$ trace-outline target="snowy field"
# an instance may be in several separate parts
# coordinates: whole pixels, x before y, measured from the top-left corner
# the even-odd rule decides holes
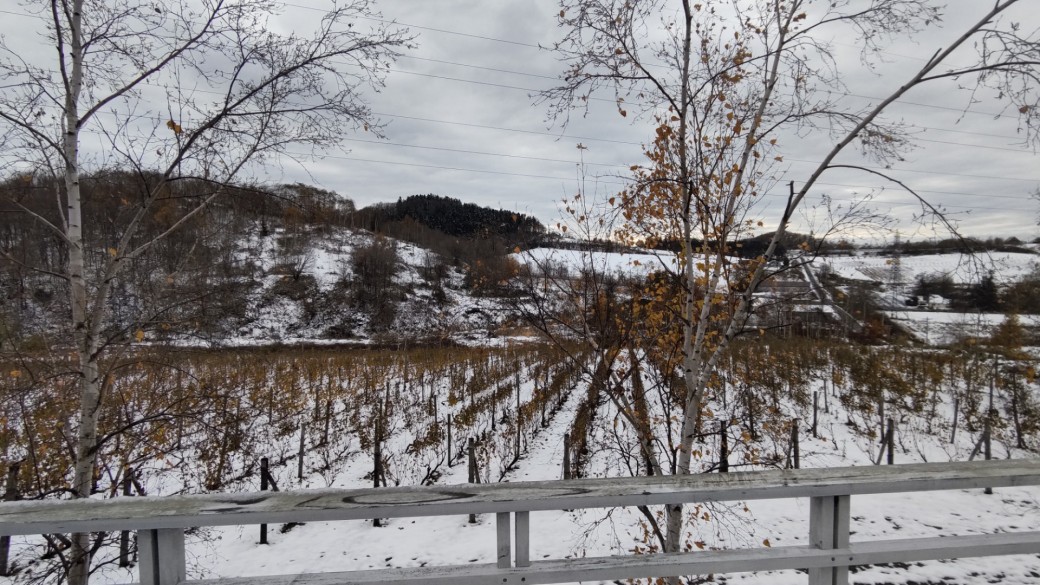
[[[993,332],[1006,318],[1002,313],[972,313],[929,311],[907,311],[883,311],[885,315],[903,327],[920,341],[935,346],[948,345],[971,338],[980,339],[990,337]],[[1040,329],[1040,315],[1023,315],[1019,317],[1021,325],[1029,329]]]
[[[447,564],[486,563],[494,562],[494,518],[484,514],[476,525],[469,525],[464,517],[448,517],[390,520],[383,528],[373,528],[369,522],[310,523],[283,534],[273,527],[270,546],[259,546],[256,526],[226,528],[209,532],[213,541],[190,546],[195,575],[238,576]],[[1006,488],[987,496],[979,490],[853,497],[852,502],[852,541],[1028,530],[1040,524],[1040,488]],[[636,543],[630,530],[636,519],[635,510],[613,511],[586,510],[571,512],[541,512],[532,514],[532,559],[627,554]],[[809,508],[807,499],[747,502],[747,512],[735,501],[727,513],[710,507],[715,520],[691,527],[691,539],[718,548],[757,547],[767,538],[774,545],[801,545],[807,541]],[[912,566],[870,567],[856,572],[850,581],[855,584],[914,583],[1035,585],[1040,582],[1040,558],[1036,555],[920,563]],[[850,433],[841,414],[824,415],[820,439],[804,438],[802,461],[814,467],[868,465],[877,450],[865,440]],[[531,446],[531,451],[510,481],[559,479],[563,424],[553,424]],[[966,460],[974,437],[963,436],[955,447],[930,437],[901,438],[912,453],[899,452],[898,462]],[[760,585],[804,585],[807,575],[797,572],[769,572],[756,574],[718,575],[716,581]],[[365,470],[349,469],[334,485],[341,487],[360,487],[366,485],[359,477]],[[458,465],[438,483],[449,484],[465,481],[465,466]],[[1007,454],[998,448],[998,458]]]
[[[577,272],[587,267],[605,273],[638,275],[661,269],[673,269],[674,255],[668,252],[652,253],[619,253],[595,252],[549,248],[536,248],[531,250],[511,255],[517,262],[531,267],[534,272],[541,273],[551,268],[565,267],[573,273]]]
[[[270,545],[259,545],[257,526],[214,528],[188,537],[189,572],[191,577],[243,576],[494,562],[495,518],[484,514],[474,526],[464,516],[390,520],[377,529],[368,521],[313,522],[288,528],[270,527]],[[992,496],[976,490],[852,497],[852,541],[1030,530],[1040,524],[1040,488],[1000,488]],[[808,536],[809,500],[787,499],[706,507],[711,519],[688,526],[688,540],[703,543],[706,548],[761,547],[766,540],[776,546],[805,544]],[[634,509],[532,513],[531,559],[627,554],[641,541],[635,538],[638,513]],[[972,585],[986,583],[1033,585],[1040,582],[1040,554],[869,567],[856,570],[850,581],[855,585],[914,584]],[[829,413],[822,413],[818,440],[803,434],[801,459],[805,468],[869,465],[878,455],[877,441],[853,432],[837,398],[828,398]],[[961,428],[955,444],[948,443],[951,404],[941,404],[933,421],[935,435],[926,433],[924,417],[903,418],[897,438],[897,463],[956,461],[966,460],[977,437]],[[560,479],[563,439],[581,393],[575,392],[552,421],[529,442],[529,451],[503,481]],[[364,477],[372,465],[366,456],[351,460],[330,484],[328,476],[314,474],[290,488],[369,487],[372,481]],[[755,585],[803,585],[808,577],[800,571],[715,575],[715,582]],[[457,463],[438,480],[438,486],[465,482],[466,466]],[[998,443],[994,447],[996,458],[1032,456]],[[105,583],[131,582],[135,575],[108,572]],[[591,468],[603,470],[613,467],[607,459],[594,457]],[[521,387],[525,400],[534,384],[526,379]]]
[[[1017,281],[1040,265],[1040,257],[1034,254],[994,252],[971,257],[961,254],[907,255],[900,256],[898,269],[901,274],[901,283],[912,284],[917,275],[949,275],[955,283],[965,284],[979,281],[981,277],[992,271],[997,284],[1002,284]],[[828,256],[817,259],[814,263],[818,270],[826,265],[835,274],[848,280],[864,280],[888,283],[896,270],[892,256],[856,255],[852,256]]]

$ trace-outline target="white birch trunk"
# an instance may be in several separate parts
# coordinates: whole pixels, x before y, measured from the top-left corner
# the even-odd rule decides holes
[[[70,27],[69,67],[66,75],[65,124],[63,139],[66,194],[66,228],[68,240],[68,270],[71,302],[71,316],[79,370],[80,407],[72,490],[77,498],[86,498],[91,495],[95,468],[95,452],[100,404],[100,391],[98,378],[97,343],[90,317],[89,295],[86,283],[79,162],[79,102],[83,80],[81,27],[82,0],[73,0]],[[89,577],[90,555],[90,534],[72,534],[71,564],[68,577],[70,585],[86,585]]]

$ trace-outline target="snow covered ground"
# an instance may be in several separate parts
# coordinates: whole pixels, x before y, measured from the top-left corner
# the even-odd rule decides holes
[[[637,275],[644,275],[652,271],[663,269],[673,269],[674,255],[668,252],[650,253],[614,253],[608,252],[571,250],[550,248],[536,248],[531,250],[513,254],[512,257],[521,264],[531,266],[533,270],[540,273],[548,267],[567,267],[573,274],[587,267],[606,273]]]
[[[818,259],[813,265],[824,266],[840,277],[852,280],[866,280],[887,283],[892,281],[893,275],[899,272],[903,283],[912,284],[917,275],[949,275],[956,284],[978,282],[981,277],[992,271],[997,284],[1002,284],[1017,281],[1040,265],[1040,256],[1024,253],[993,252],[970,257],[962,254],[901,255],[897,266],[892,256],[864,255],[842,256],[829,256]]]
[[[191,577],[261,575],[494,562],[494,518],[484,515],[472,526],[465,517],[442,517],[392,520],[375,529],[369,521],[312,522],[283,531],[272,525],[269,545],[259,545],[257,526],[210,529],[189,538],[188,555]],[[962,534],[976,534],[1035,529],[1040,523],[1040,488],[998,488],[993,496],[974,490],[852,497],[852,541]],[[782,499],[707,507],[711,519],[688,526],[690,541],[702,541],[707,548],[761,547],[765,540],[776,546],[805,544],[808,534],[809,505],[807,499]],[[641,541],[635,528],[639,514],[634,510],[588,510],[532,513],[532,559],[628,554]],[[852,584],[917,584],[971,585],[985,583],[1032,585],[1040,582],[1040,554],[858,568],[852,576]],[[853,431],[837,398],[828,397],[829,413],[821,413],[819,438],[801,435],[803,467],[869,466],[879,453],[876,441]],[[912,416],[899,421],[896,463],[965,461],[978,437],[961,428],[955,444],[948,443],[951,404],[941,404],[933,420]],[[505,481],[560,479],[563,438],[581,394],[575,392],[548,425],[531,442],[517,469],[507,474]],[[796,571],[714,576],[718,583],[745,583],[749,585],[803,585],[807,575]],[[336,487],[369,487],[371,480],[363,478],[372,465],[365,456],[352,459],[331,484]],[[439,486],[465,482],[465,466],[457,463],[438,480]],[[993,449],[997,458],[1032,456],[997,443]],[[314,474],[303,481],[303,488],[327,487],[326,477]],[[107,573],[106,582],[128,582],[134,575]],[[595,456],[590,469],[605,469],[611,464]],[[532,382],[526,379],[521,387],[526,400],[532,389]]]
[[[930,345],[938,346],[952,344],[970,338],[981,339],[991,336],[995,328],[1006,319],[1006,315],[999,313],[974,313],[927,311],[884,311],[885,315],[906,329],[919,340]],[[1040,315],[1023,315],[1018,318],[1023,326],[1030,329],[1040,328]]]

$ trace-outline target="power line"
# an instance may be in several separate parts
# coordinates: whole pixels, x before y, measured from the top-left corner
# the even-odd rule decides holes
[[[422,145],[414,145],[356,138],[343,138],[344,141],[391,146],[402,148],[418,149],[510,158],[579,165],[583,161],[578,161],[540,157],[531,157],[520,155]],[[556,136],[550,133],[487,126],[458,122],[420,118],[399,115],[376,113],[380,116],[411,119],[444,124],[458,125],[526,133],[542,134]],[[916,192],[941,195],[956,195],[977,197],[1000,198],[1017,200],[1021,197],[994,194],[982,195],[976,193],[922,189],[915,189]],[[974,178],[995,179],[1002,178],[982,175],[973,175],[937,172],[894,169],[885,169],[864,166],[863,168],[894,173],[909,172],[942,176],[961,176]],[[519,173],[508,173],[501,171],[484,171],[452,167],[439,167],[435,165],[426,165],[435,168],[443,168],[447,170],[468,171],[495,174],[510,174],[523,177],[560,179],[560,177],[552,177]],[[878,189],[876,186],[821,182],[817,185],[863,189]],[[627,165],[603,163],[585,162],[590,166],[602,166],[623,168]],[[589,141],[606,141],[608,140],[590,137],[571,136],[571,138]],[[789,159],[793,162],[813,164],[819,162],[806,159]],[[1040,182],[1036,179],[1013,178],[1013,180],[1029,182]],[[152,116],[142,117],[160,123],[164,119]],[[786,169],[780,176],[791,176],[795,174]],[[369,160],[352,157],[340,157],[349,160]],[[372,160],[371,162],[390,164],[389,161]],[[416,163],[397,163],[402,165],[421,166]],[[325,155],[329,158],[338,158],[332,155]]]
[[[541,49],[539,45],[535,44],[468,33],[418,25],[372,17],[359,17],[359,18],[384,24],[391,24],[411,28],[476,39],[483,40],[512,45]],[[291,7],[320,12],[327,12],[326,10],[317,8],[284,2],[284,6]]]
[[[546,162],[572,164],[582,164],[590,166],[598,166],[624,168],[628,168],[629,165],[591,162],[587,161],[571,160],[536,157],[483,151],[479,151],[422,145],[405,144],[386,141],[371,140],[351,138],[343,138],[342,140],[350,142],[355,142],[404,148],[428,150],[467,154]]]
[[[363,19],[388,24],[396,24],[402,26],[489,41],[536,48],[543,48],[539,45],[504,39],[412,24],[371,17],[357,17]],[[495,87],[531,93],[539,93],[544,90],[440,75],[393,69],[389,69],[391,72],[457,82]],[[554,76],[495,68],[444,60],[402,55],[402,58],[439,63],[468,68],[544,79],[559,80]],[[988,112],[982,112],[960,108],[902,100],[898,100],[897,103],[919,107],[956,112],[964,114],[984,115],[995,118],[1014,118],[1014,115]],[[952,142],[931,139],[917,138],[916,141],[952,145],[967,146],[1011,152],[1021,152],[1021,149],[976,144],[964,145]],[[1020,138],[987,133],[954,130],[924,126],[916,126],[922,129],[1015,140]],[[858,98],[879,101],[885,98],[842,92],[826,92],[832,95]],[[0,9],[1,13],[47,20],[39,15]],[[282,3],[286,6],[324,13],[324,9],[290,3]],[[614,99],[590,97],[591,100],[614,103]],[[893,54],[902,58],[913,58],[908,56]]]
[[[557,138],[564,138],[587,141],[642,146],[644,143],[630,141],[564,134],[559,134],[543,131],[538,131],[469,123],[395,114],[373,112],[373,115],[380,117],[404,119],[431,123],[455,125],[460,126],[518,133],[549,136]]]
[[[516,75],[554,80],[559,82],[559,77],[534,73],[529,73],[520,71],[508,70],[498,68],[488,67],[437,59],[420,57],[409,55],[401,55],[399,58],[443,64],[473,69]]]

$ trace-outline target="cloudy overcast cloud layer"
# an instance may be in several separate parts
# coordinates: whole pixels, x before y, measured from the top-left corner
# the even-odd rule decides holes
[[[262,181],[314,183],[348,196],[361,206],[421,193],[433,193],[493,207],[527,212],[547,223],[556,223],[559,199],[578,190],[579,160],[584,160],[587,180],[596,182],[602,194],[621,190],[628,167],[643,162],[641,145],[653,135],[653,120],[619,116],[610,94],[592,102],[587,116],[577,111],[565,128],[548,124],[546,105],[534,103],[533,93],[553,86],[563,67],[546,49],[563,34],[555,22],[559,7],[553,0],[396,0],[377,4],[386,20],[394,20],[416,33],[418,46],[392,65],[383,90],[368,95],[372,108],[386,124],[384,140],[365,133],[345,133],[342,149],[315,160],[286,160],[254,170]],[[970,95],[949,81],[912,93],[890,110],[887,117],[913,126],[917,145],[888,172],[948,212],[967,235],[1035,238],[1038,206],[1031,196],[1040,185],[1037,155],[1023,144],[1014,112],[1002,112],[1000,103],[984,98],[973,104]],[[977,0],[956,0],[948,4],[944,26],[893,43],[884,56],[888,61],[871,71],[859,63],[859,47],[835,38],[834,46],[852,102],[866,106],[887,95],[991,4]],[[817,202],[824,193],[841,203],[873,192],[875,208],[895,218],[904,237],[932,237],[911,221],[921,206],[896,186],[864,172],[838,171],[825,175],[812,198]],[[755,211],[769,228],[786,197],[786,182],[803,182],[830,144],[823,132],[804,137],[782,136],[783,166],[777,169],[779,182]],[[270,22],[273,31],[307,33],[330,3],[323,0],[293,0]],[[40,26],[38,19],[21,15],[19,10],[4,8],[0,29],[9,40]],[[1040,26],[1040,2],[1030,1],[1014,15],[1029,32]],[[854,151],[842,156],[842,162],[877,168]],[[806,218],[794,229],[809,229]]]

